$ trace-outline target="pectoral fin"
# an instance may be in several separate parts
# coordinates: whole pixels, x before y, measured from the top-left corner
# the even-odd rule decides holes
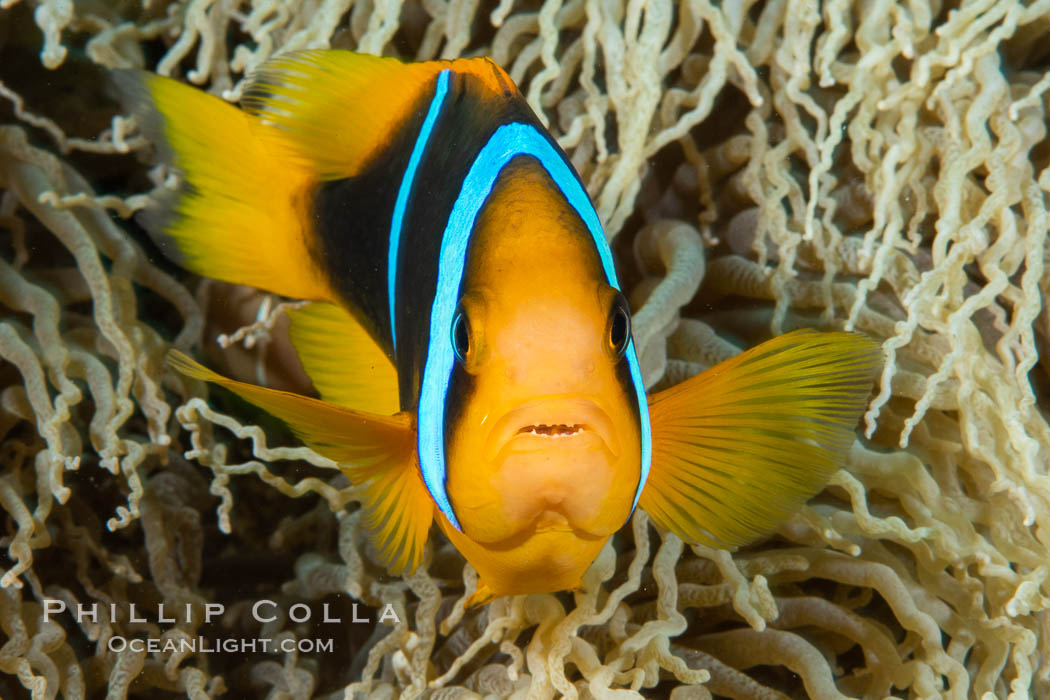
[[[422,560],[428,531],[432,521],[434,505],[420,477],[415,454],[415,437],[412,416],[403,412],[389,417],[368,413],[287,392],[270,389],[229,379],[206,368],[179,351],[172,350],[168,356],[169,365],[184,375],[220,385],[270,413],[287,424],[296,435],[319,453],[337,462],[353,484],[361,488],[368,526],[392,573],[414,570]]]
[[[854,438],[856,424],[869,396],[881,356],[879,346],[861,335],[843,332],[825,333],[803,330],[777,337],[650,398],[653,452],[652,467],[639,504],[659,524],[688,541],[733,549],[772,531],[825,485],[831,474],[840,467]]]

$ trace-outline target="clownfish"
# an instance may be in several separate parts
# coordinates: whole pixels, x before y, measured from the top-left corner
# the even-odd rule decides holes
[[[412,63],[332,49],[289,53],[263,64],[245,91],[241,109],[176,81],[143,72],[119,71],[114,80],[159,154],[181,174],[182,185],[140,219],[165,253],[182,266],[206,276],[313,302],[291,313],[290,338],[321,399],[231,381],[173,350],[168,362],[184,375],[221,385],[285,422],[304,443],[335,461],[360,491],[374,543],[393,574],[419,566],[433,520],[480,575],[473,604],[498,596],[575,589],[605,543],[639,507],[685,541],[731,549],[772,531],[821,488],[844,460],[880,361],[879,345],[856,333],[797,331],[773,339],[671,388],[648,396],[631,333],[631,317],[598,216],[577,173],[506,73],[488,58]]]

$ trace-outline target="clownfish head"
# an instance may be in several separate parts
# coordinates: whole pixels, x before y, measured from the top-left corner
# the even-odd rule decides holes
[[[447,494],[461,530],[440,519],[447,534],[481,574],[482,581],[496,594],[564,589],[575,586],[608,537],[623,525],[631,513],[641,477],[641,435],[639,393],[627,359],[631,346],[630,311],[622,294],[607,282],[591,235],[543,169],[530,158],[519,158],[503,171],[478,219],[449,335],[456,357],[446,401]]]

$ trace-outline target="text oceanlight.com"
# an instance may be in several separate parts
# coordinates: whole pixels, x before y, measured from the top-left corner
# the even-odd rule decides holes
[[[297,652],[302,653],[331,652],[334,647],[334,639],[297,639],[290,637],[272,638],[230,638],[214,640],[202,637],[136,638],[113,636],[107,641],[107,647],[110,651],[119,652],[129,649],[134,652],[157,653],[279,653]]]

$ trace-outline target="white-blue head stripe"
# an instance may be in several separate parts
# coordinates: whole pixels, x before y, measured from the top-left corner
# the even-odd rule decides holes
[[[419,164],[425,147],[428,142],[448,90],[450,70],[444,69],[438,76],[435,94],[431,101],[428,111],[416,140],[400,184],[393,213],[388,246],[388,295],[391,337],[394,350],[397,346],[395,306],[399,248],[405,210]]]
[[[429,339],[418,412],[418,452],[423,479],[435,502],[454,527],[461,529],[450,503],[446,488],[447,475],[444,444],[444,429],[446,396],[455,360],[450,330],[464,271],[469,240],[478,214],[503,168],[516,156],[528,155],[537,159],[584,222],[593,238],[608,284],[619,290],[611,252],[594,209],[585,191],[562,156],[533,125],[513,123],[499,127],[479,153],[464,180],[444,231],[439,258],[438,276],[430,320]],[[636,390],[641,430],[641,474],[634,500],[636,506],[649,472],[651,457],[651,435],[647,400],[636,353],[632,339],[626,351],[631,377]]]

